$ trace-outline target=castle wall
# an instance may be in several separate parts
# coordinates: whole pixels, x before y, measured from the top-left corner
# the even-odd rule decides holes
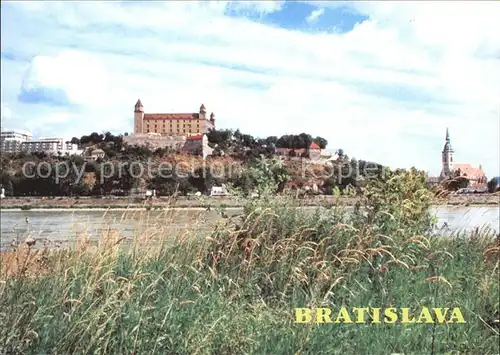
[[[188,140],[186,136],[166,136],[155,134],[137,134],[139,135],[125,136],[123,138],[123,142],[129,145],[144,146],[152,150],[155,150],[159,148],[166,148],[177,149],[186,154],[195,154],[201,147],[201,153],[204,158],[212,153],[213,150],[208,146],[208,139],[204,135],[202,140]]]
[[[136,134],[131,136],[123,136],[123,142],[129,145],[144,146],[148,146],[152,150],[163,148],[182,149],[186,141],[187,136],[166,136],[156,135],[140,134]]]

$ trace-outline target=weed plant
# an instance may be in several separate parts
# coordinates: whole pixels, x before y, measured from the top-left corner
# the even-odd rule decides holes
[[[424,187],[425,178],[414,170],[395,174],[387,173],[384,181],[370,181],[363,199],[350,214],[340,205],[311,212],[294,207],[300,202],[266,197],[248,202],[241,216],[224,219],[206,236],[195,226],[178,237],[169,232],[168,226],[174,215],[148,221],[150,229],[135,236],[132,244],[123,248],[120,234],[111,231],[102,235],[98,245],[94,245],[83,235],[73,249],[54,251],[36,250],[32,247],[21,247],[2,256],[2,272],[0,288],[0,348],[5,353],[46,354],[259,354],[499,354],[499,239],[478,232],[450,237],[428,237],[433,221],[429,212],[432,196]],[[344,307],[406,307],[417,310],[423,307],[461,308],[466,324],[295,324],[294,307],[326,307],[337,309]]]

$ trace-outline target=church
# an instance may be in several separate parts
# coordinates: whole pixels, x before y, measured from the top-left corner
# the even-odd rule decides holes
[[[448,128],[447,127],[446,132],[445,144],[442,153],[442,168],[440,176],[440,181],[445,180],[450,178],[463,177],[467,178],[469,181],[469,187],[476,188],[485,187],[487,183],[487,179],[481,165],[477,168],[474,167],[470,164],[456,163],[454,160],[454,154],[455,152],[452,147]]]

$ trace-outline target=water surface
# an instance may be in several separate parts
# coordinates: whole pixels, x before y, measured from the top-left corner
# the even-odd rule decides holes
[[[110,229],[119,231],[121,235],[131,238],[137,233],[149,229],[152,233],[159,229],[175,235],[194,228],[203,231],[210,231],[218,221],[223,219],[218,211],[201,209],[181,209],[173,211],[131,211],[127,212],[112,210],[106,212],[100,211],[76,210],[71,211],[63,210],[22,211],[6,210],[0,211],[0,230],[1,240],[0,249],[10,248],[13,238],[22,241],[28,234],[39,240],[48,240],[52,243],[69,243],[79,235],[85,234],[97,238],[102,232]],[[500,208],[496,206],[440,206],[434,207],[430,211],[438,218],[438,225],[435,232],[441,235],[449,235],[462,231],[470,231],[480,227],[498,234],[499,228]],[[242,208],[225,209],[228,216],[232,216],[242,213]]]

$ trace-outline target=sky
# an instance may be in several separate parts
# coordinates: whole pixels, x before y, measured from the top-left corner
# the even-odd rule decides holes
[[[500,174],[500,1],[451,2],[345,2],[221,1],[79,2],[9,2],[2,2],[1,21],[1,127],[30,130],[36,136],[78,136],[98,132],[133,132],[133,112],[135,103],[140,97],[146,113],[177,112],[197,112],[202,102],[215,116],[217,129],[235,129],[259,137],[305,132],[328,139],[328,150],[343,149],[349,157],[377,162],[395,168],[417,168],[439,175],[446,128],[449,128],[456,161],[483,166],[488,177]]]

